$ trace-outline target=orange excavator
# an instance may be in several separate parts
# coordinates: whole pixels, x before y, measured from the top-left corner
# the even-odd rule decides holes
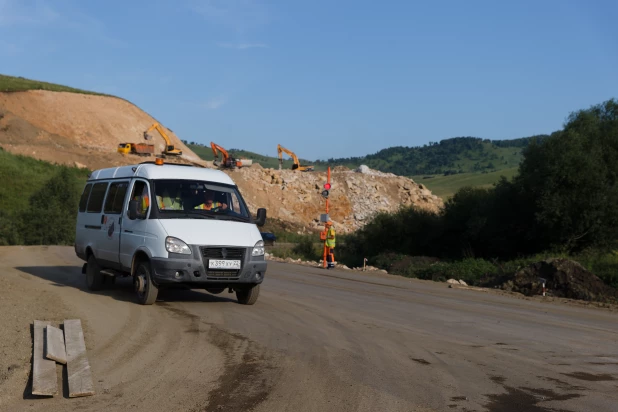
[[[292,170],[296,170],[306,172],[315,170],[313,166],[301,165],[298,158],[295,153],[283,147],[279,144],[277,148],[278,152],[279,164],[279,170],[283,169],[282,168],[283,160],[283,153],[287,154],[291,157],[293,161]]]
[[[148,133],[151,131],[156,129],[164,140],[166,144],[165,148],[163,152],[164,155],[169,155],[178,156],[182,155],[182,151],[175,148],[171,142],[171,139],[167,135],[159,123],[155,122],[150,128],[143,133],[144,139],[149,140],[152,138]]]
[[[214,155],[214,159],[213,164],[216,166],[220,166],[226,168],[233,168],[237,167],[239,168],[243,166],[243,165],[240,159],[236,159],[232,158],[226,150],[213,142],[211,142],[211,148]],[[221,163],[218,162],[218,152],[220,152],[222,159]]]

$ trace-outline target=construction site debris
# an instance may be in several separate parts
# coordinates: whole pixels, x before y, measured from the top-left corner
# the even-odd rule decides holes
[[[506,281],[502,286],[502,290],[517,292],[527,296],[542,295],[543,291],[543,283],[545,283],[546,295],[550,296],[601,302],[618,302],[618,290],[607,285],[598,277],[590,272],[577,262],[567,259],[560,258],[556,259],[549,259],[531,264],[517,272],[512,280]]]
[[[45,357],[58,363],[63,364],[67,363],[65,344],[63,332],[58,328],[54,327],[48,324],[45,329],[46,336],[45,349]]]
[[[32,395],[53,396],[57,394],[58,390],[56,368],[56,362],[45,358],[45,329],[51,322],[45,321],[35,320],[33,328],[33,358],[32,381]]]
[[[94,395],[94,387],[90,367],[87,356],[83,332],[80,319],[64,320],[67,361],[67,373],[68,379],[69,397],[76,397]]]
[[[334,171],[332,173],[329,215],[339,233],[348,233],[361,227],[378,212],[395,212],[401,207],[413,205],[422,209],[437,212],[443,207],[443,201],[421,185],[405,177],[380,174],[358,174],[352,171]],[[302,226],[311,231],[318,231],[322,227],[319,220],[324,207],[324,201],[320,194],[326,178],[326,172],[296,173],[291,170],[281,170],[249,168],[227,171],[238,185],[250,209],[254,214],[258,207],[266,207],[270,217]]]

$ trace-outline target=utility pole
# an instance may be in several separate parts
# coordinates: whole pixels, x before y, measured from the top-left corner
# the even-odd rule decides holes
[[[326,223],[329,219],[329,195],[331,187],[331,170],[328,166],[327,173],[327,182],[323,185],[324,189],[321,194],[324,199],[325,197],[325,211],[326,213],[321,216],[321,221],[325,224],[325,228],[320,234],[320,239],[324,242],[323,249],[323,267],[326,268],[327,266],[327,255],[329,251],[326,245],[326,242],[328,230],[326,227]]]

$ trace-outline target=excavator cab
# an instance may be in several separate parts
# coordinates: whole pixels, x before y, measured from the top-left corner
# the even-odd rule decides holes
[[[120,143],[117,149],[118,153],[125,154],[129,154],[131,149],[131,144],[129,143]]]

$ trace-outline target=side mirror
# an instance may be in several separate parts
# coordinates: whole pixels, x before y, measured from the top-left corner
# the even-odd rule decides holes
[[[257,217],[255,223],[258,226],[262,226],[265,224],[266,218],[266,209],[264,208],[259,208],[257,211]]]
[[[128,218],[131,220],[136,220],[138,217],[138,208],[139,202],[136,200],[131,200],[129,203]]]

